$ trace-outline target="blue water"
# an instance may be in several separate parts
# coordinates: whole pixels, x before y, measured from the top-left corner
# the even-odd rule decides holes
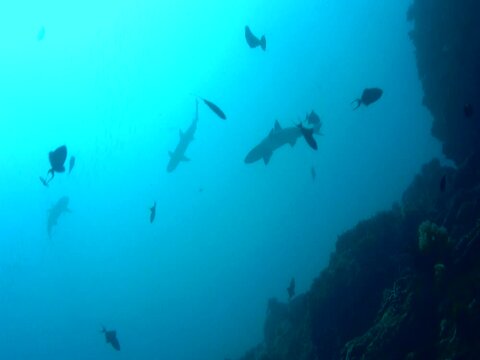
[[[393,204],[425,162],[440,154],[440,146],[430,135],[431,118],[424,107],[405,15],[408,3],[367,0],[237,1],[91,1],[72,2],[26,0],[0,5],[0,172],[0,359],[219,359],[238,357],[261,340],[267,301],[271,296],[287,301],[286,287],[294,275],[298,293],[305,292],[327,262],[337,236],[358,222]],[[276,151],[268,165],[243,163],[247,152],[268,134],[277,118],[283,126],[291,126],[313,109],[322,117],[323,126],[316,153],[301,138],[292,149],[288,145]],[[181,163],[173,173],[166,173],[168,156],[195,115],[195,94],[214,101],[229,117],[222,122],[205,106],[200,106],[197,133],[186,154],[192,161]],[[65,143],[77,162],[71,174],[57,174],[47,189],[38,180],[49,169],[48,152]],[[48,210],[64,195],[69,196],[71,213],[61,216],[49,239],[47,231]],[[385,93],[377,103],[352,111],[349,103],[371,86],[381,87]],[[267,51],[248,48],[244,36],[244,25],[267,37]],[[116,353],[100,332],[102,325],[117,331],[122,350]],[[149,224],[149,206],[158,203],[155,223]],[[309,174],[312,165],[318,174],[314,182]]]

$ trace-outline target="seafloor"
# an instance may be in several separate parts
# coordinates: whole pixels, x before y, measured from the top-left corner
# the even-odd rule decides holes
[[[240,360],[405,359],[480,359],[480,20],[480,0],[415,0],[407,15],[414,27],[409,35],[415,47],[418,72],[424,91],[423,103],[433,116],[432,134],[442,142],[444,155],[453,161],[456,167],[444,167],[436,159],[425,165],[404,193],[400,203],[359,224],[339,237],[327,268],[322,271],[307,293],[297,296],[287,304],[272,298],[268,303],[263,342],[246,353]]]

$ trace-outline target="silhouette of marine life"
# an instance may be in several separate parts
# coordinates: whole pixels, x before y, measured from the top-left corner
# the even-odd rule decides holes
[[[55,205],[49,210],[49,213],[47,223],[47,232],[49,237],[51,237],[52,230],[55,225],[57,225],[58,220],[61,215],[65,213],[70,213],[71,211],[68,207],[69,202],[69,198],[67,196],[63,196],[63,197],[59,199]]]
[[[112,346],[115,350],[120,351],[120,344],[118,340],[117,335],[115,330],[111,330],[109,331],[105,329],[106,328],[102,326],[102,333],[106,334],[105,335],[106,342],[112,345]]]
[[[155,201],[153,206],[150,209],[150,223],[153,223],[154,220],[156,215],[156,201]]]
[[[69,162],[69,174],[70,174],[75,165],[75,164],[76,159],[75,156],[71,156]]]
[[[313,136],[314,130],[313,128],[307,128],[305,127],[300,123],[298,126],[301,132],[301,133],[308,144],[312,149],[317,150],[318,148],[317,142],[316,141]]]
[[[383,93],[383,90],[379,88],[365,88],[363,92],[361,98],[357,99],[352,102],[352,104],[355,104],[353,110],[355,110],[363,104],[363,105],[367,106],[379,100]]]
[[[315,167],[312,166],[311,169],[311,176],[313,181],[315,181],[316,177],[316,172]]]
[[[226,120],[226,116],[225,114],[216,104],[212,103],[212,102],[200,97],[201,100],[221,119]]]
[[[245,37],[248,44],[250,48],[255,48],[259,46],[265,51],[266,49],[266,39],[264,35],[259,39],[252,33],[249,27],[250,26],[245,26]]]
[[[287,144],[293,147],[299,137],[304,136],[299,126],[295,126],[284,128],[282,128],[278,121],[275,121],[274,127],[267,136],[248,153],[244,160],[247,164],[255,162],[262,159],[267,166],[274,151]],[[316,134],[320,133],[321,124],[315,124],[312,129],[309,129],[307,133],[307,137],[309,136],[308,132],[311,131]],[[310,142],[313,139],[309,138]]]
[[[196,102],[196,112],[195,117],[190,126],[184,134],[180,129],[179,135],[180,133],[180,138],[179,142],[177,146],[173,152],[169,152],[170,159],[167,165],[167,172],[171,172],[176,169],[179,163],[183,161],[190,161],[190,159],[185,156],[185,152],[191,142],[194,138],[194,135],[196,131],[198,119],[198,99]]]
[[[473,105],[469,103],[464,105],[464,113],[465,117],[470,118],[474,115],[474,112]]]
[[[289,298],[290,301],[295,295],[295,280],[296,279],[292,278],[288,287],[287,290]]]
[[[447,183],[447,175],[445,175],[447,174],[443,175],[440,181],[440,190],[441,192],[445,192]]]
[[[55,172],[61,173],[65,172],[64,164],[66,160],[67,154],[67,149],[65,145],[59,147],[53,151],[49,152],[49,160],[51,168],[47,171],[47,178],[40,178],[40,179],[44,185],[47,185],[54,177]],[[49,174],[51,177],[47,180]]]

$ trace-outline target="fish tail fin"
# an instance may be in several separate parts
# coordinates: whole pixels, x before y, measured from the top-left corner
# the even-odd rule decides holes
[[[265,35],[262,35],[261,39],[260,40],[260,45],[263,51],[267,50],[266,49],[266,40]]]
[[[351,102],[352,107],[353,105],[352,109],[355,110],[359,108],[361,104],[361,99],[357,99]]]

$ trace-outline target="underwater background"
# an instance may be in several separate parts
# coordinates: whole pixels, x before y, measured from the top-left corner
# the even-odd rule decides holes
[[[408,35],[413,25],[405,18],[410,3],[369,0],[252,2],[190,1],[86,1],[73,3],[21,1],[0,5],[0,104],[0,226],[0,358],[7,359],[219,359],[241,357],[250,346],[261,341],[268,298],[288,299],[286,287],[295,276],[298,294],[307,291],[329,259],[338,236],[360,221],[397,202],[424,164],[436,156],[446,162],[439,141],[431,136],[432,116],[422,104],[423,93],[416,64],[414,46]],[[301,138],[296,145],[279,148],[268,163],[244,164],[245,155],[269,133],[277,119],[283,127],[295,126],[313,109],[323,121],[316,152]],[[216,102],[228,116],[223,122],[201,102],[196,135],[185,153],[192,161],[182,162],[171,174],[166,171],[169,155],[194,117],[197,95]],[[64,144],[77,161],[72,173],[57,174],[47,188],[38,180],[49,168],[48,153]],[[379,102],[352,112],[351,103],[368,87],[380,87],[385,91]],[[49,211],[62,196],[68,196],[70,212],[61,216],[49,237],[47,230]],[[246,45],[244,26],[266,36],[266,51]],[[116,330],[122,348],[119,353],[106,343],[101,326]],[[157,201],[156,220],[150,224],[150,207]]]

